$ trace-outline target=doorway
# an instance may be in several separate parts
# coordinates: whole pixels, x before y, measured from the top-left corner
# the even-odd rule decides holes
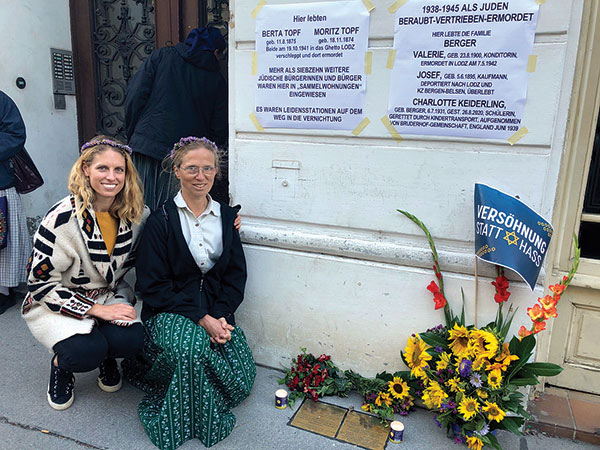
[[[570,268],[574,254],[572,242],[573,233],[578,235],[582,252],[579,269],[571,285],[558,304],[558,318],[554,321],[549,343],[548,360],[563,367],[561,374],[548,380],[552,385],[585,392],[600,394],[600,336],[600,256],[598,236],[600,229],[600,129],[598,125],[600,106],[600,25],[597,20],[600,13],[600,0],[585,1],[573,93],[570,113],[569,136],[563,161],[557,198],[556,228],[559,245],[554,259],[553,272],[548,278],[555,282],[557,273],[562,277]]]

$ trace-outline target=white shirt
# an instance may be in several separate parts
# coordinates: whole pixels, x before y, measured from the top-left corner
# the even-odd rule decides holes
[[[220,203],[216,202],[208,195],[208,204],[206,209],[200,216],[196,217],[186,203],[180,190],[173,200],[175,204],[178,208],[178,212],[181,224],[182,232],[192,256],[203,274],[209,271],[215,264],[223,252],[222,236],[221,211]]]

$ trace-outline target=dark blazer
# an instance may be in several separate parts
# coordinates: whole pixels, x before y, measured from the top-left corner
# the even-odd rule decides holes
[[[6,189],[14,186],[14,171],[10,158],[23,148],[26,140],[26,134],[24,122],[16,105],[8,95],[0,90],[0,189]]]
[[[157,314],[163,312],[175,313],[186,317],[197,323],[204,315],[209,314],[216,318],[225,317],[228,323],[235,324],[234,313],[243,300],[246,278],[246,264],[239,234],[233,225],[238,210],[221,203],[221,213],[223,237],[223,253],[215,265],[203,276],[188,248],[183,235],[176,205],[171,199],[162,207],[153,212],[146,222],[136,253],[136,290],[143,302],[141,319],[145,321]]]

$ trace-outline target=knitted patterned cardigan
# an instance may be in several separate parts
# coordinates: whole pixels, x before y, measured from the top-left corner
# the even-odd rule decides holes
[[[145,209],[141,224],[131,224],[120,220],[115,246],[111,255],[109,255],[100,231],[93,208],[85,209],[79,217],[76,213],[79,201],[71,194],[53,206],[43,219],[34,237],[34,248],[28,264],[28,292],[22,304],[22,315],[35,338],[51,351],[55,344],[76,334],[89,334],[96,320],[85,314],[94,304],[135,303],[135,294],[123,277],[134,264],[135,249],[142,226],[150,211]]]

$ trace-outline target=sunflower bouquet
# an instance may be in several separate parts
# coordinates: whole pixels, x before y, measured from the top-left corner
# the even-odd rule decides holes
[[[529,363],[535,347],[535,335],[544,329],[547,318],[556,317],[556,305],[578,267],[579,251],[575,237],[575,259],[570,272],[559,284],[549,287],[553,294],[538,299],[538,304],[527,310],[533,324],[529,330],[522,326],[518,334],[509,339],[508,334],[515,312],[503,314],[503,306],[510,296],[509,283],[502,270],[498,267],[498,276],[492,283],[496,290],[494,299],[498,306],[495,320],[480,328],[465,324],[464,303],[460,315],[455,315],[450,308],[444,292],[443,280],[433,239],[424,224],[414,216],[402,210],[397,210],[421,227],[427,237],[432,251],[434,273],[436,278],[427,288],[433,295],[435,309],[444,309],[445,323],[421,333],[412,334],[402,355],[404,362],[410,369],[411,380],[416,380],[420,399],[426,407],[437,412],[436,423],[458,442],[464,443],[471,449],[479,450],[485,445],[501,450],[501,446],[495,436],[497,430],[507,430],[519,435],[521,426],[529,415],[523,406],[524,396],[519,390],[523,386],[539,384],[538,376],[555,376],[563,370],[555,364],[539,362]]]
[[[397,414],[404,416],[414,409],[414,398],[413,394],[417,386],[417,380],[411,379],[410,372],[406,371],[397,372],[393,374],[386,372],[377,374],[375,378],[366,378],[350,370],[346,370],[344,374],[351,384],[353,390],[362,395],[364,400],[362,405],[362,409],[379,417],[381,421],[384,425]]]

